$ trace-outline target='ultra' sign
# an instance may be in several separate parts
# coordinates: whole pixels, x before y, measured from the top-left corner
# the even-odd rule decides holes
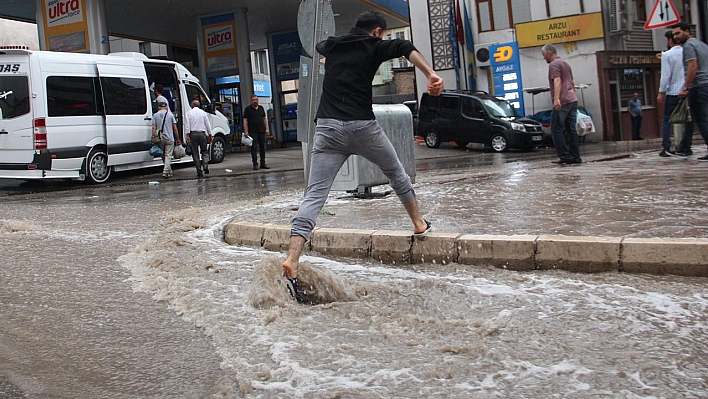
[[[83,21],[83,12],[80,0],[46,0],[46,10],[47,26],[51,27],[64,25]]]
[[[234,35],[232,25],[228,24],[229,25],[220,25],[206,28],[205,31],[207,48],[206,49],[208,52],[226,49],[230,49],[234,47]]]

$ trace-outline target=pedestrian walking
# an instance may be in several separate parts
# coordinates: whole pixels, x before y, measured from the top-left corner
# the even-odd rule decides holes
[[[252,161],[254,171],[259,168],[257,157],[257,151],[260,150],[260,169],[270,169],[265,160],[265,155],[266,135],[268,135],[268,124],[265,111],[263,107],[259,105],[259,99],[255,94],[251,98],[251,105],[243,110],[243,123],[245,136],[252,137],[253,141],[251,148]]]
[[[193,100],[191,103],[191,108],[186,114],[186,128],[187,132],[186,140],[190,145],[194,164],[196,168],[198,178],[204,177],[204,174],[209,174],[208,164],[210,159],[209,148],[208,143],[210,143],[212,138],[211,127],[205,111],[201,109],[199,100]]]
[[[699,131],[705,142],[708,146],[708,45],[705,43],[691,36],[689,25],[683,22],[671,26],[674,40],[683,46],[683,59],[685,71],[685,76],[684,85],[679,93],[679,97],[687,97],[692,118],[698,127]],[[708,161],[708,154],[696,159],[699,161]]]
[[[405,57],[423,72],[428,80],[427,91],[434,96],[439,96],[444,87],[444,83],[410,41],[400,39],[382,40],[387,21],[376,11],[367,11],[358,16],[355,26],[346,35],[330,38],[317,44],[316,49],[325,59],[325,71],[322,94],[317,114],[317,122],[313,143],[310,172],[305,196],[293,221],[288,256],[282,264],[285,276],[295,285],[302,248],[309,239],[318,215],[326,200],[337,172],[350,155],[356,154],[377,165],[388,178],[390,183],[412,222],[414,236],[426,235],[432,228],[431,224],[422,218],[411,182],[387,136],[375,119],[372,106],[372,80],[380,65],[390,59]]]
[[[578,164],[582,162],[579,151],[579,141],[576,128],[578,99],[575,91],[572,70],[568,63],[559,56],[555,47],[551,44],[547,44],[542,47],[542,56],[549,65],[548,78],[553,107],[551,119],[551,129],[552,137],[559,159],[553,162],[565,165],[572,164]]]
[[[181,141],[176,133],[177,129],[176,121],[173,114],[169,110],[167,101],[160,101],[158,104],[158,112],[155,113],[152,118],[152,130],[153,134],[157,132],[158,128],[161,129],[161,146],[163,149],[164,154],[162,158],[164,166],[163,169],[163,177],[168,179],[172,177],[172,173],[171,162],[173,158],[173,153],[175,145],[181,145]]]
[[[668,49],[661,54],[661,75],[659,88],[657,98],[657,102],[661,107],[663,104],[663,114],[661,131],[662,135],[662,151],[658,154],[663,157],[668,157],[672,155],[686,156],[692,154],[691,150],[693,131],[693,124],[691,123],[684,125],[683,135],[679,143],[677,143],[675,152],[671,152],[671,136],[672,126],[669,122],[669,118],[675,109],[680,99],[679,94],[684,84],[683,48],[679,44],[675,42],[671,31],[666,31],[665,36]]]

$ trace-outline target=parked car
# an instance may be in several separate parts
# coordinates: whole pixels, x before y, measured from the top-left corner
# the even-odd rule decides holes
[[[423,137],[427,146],[435,149],[443,142],[455,141],[458,146],[464,147],[469,143],[480,143],[497,152],[502,152],[512,148],[530,150],[543,142],[543,131],[540,123],[528,118],[520,117],[513,106],[506,100],[497,98],[483,91],[446,90],[437,98],[424,92],[420,103],[417,134]]]

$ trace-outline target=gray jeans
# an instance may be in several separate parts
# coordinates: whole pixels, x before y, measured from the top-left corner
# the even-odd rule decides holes
[[[406,173],[390,141],[376,120],[346,121],[318,118],[312,151],[310,174],[305,196],[293,221],[291,236],[300,236],[309,241],[311,232],[315,226],[317,216],[324,205],[334,180],[340,168],[350,155],[358,155],[377,165],[389,180],[390,184],[402,204],[415,200],[415,194],[409,177]]]
[[[205,132],[199,131],[193,131],[189,133],[191,150],[194,164],[197,170],[201,170],[202,167],[208,168],[209,156],[209,152],[207,136]],[[201,154],[201,163],[200,160],[200,152]]]

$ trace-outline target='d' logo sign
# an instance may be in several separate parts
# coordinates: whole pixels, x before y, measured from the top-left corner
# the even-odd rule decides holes
[[[231,25],[221,25],[219,26],[213,27],[205,29],[207,45],[207,51],[213,51],[225,49],[229,49],[234,47],[234,39]]]
[[[496,63],[502,63],[508,61],[512,58],[513,54],[513,48],[510,46],[501,46],[500,48],[499,46],[493,56],[495,60]]]

